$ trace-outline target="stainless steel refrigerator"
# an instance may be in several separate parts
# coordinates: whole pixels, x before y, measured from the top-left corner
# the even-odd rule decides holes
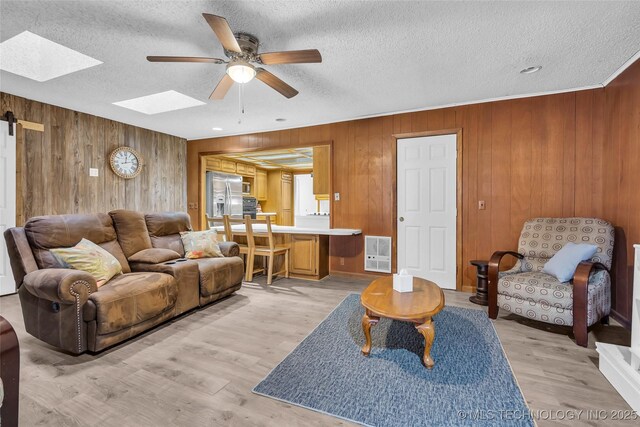
[[[220,217],[226,214],[230,215],[231,217],[242,218],[243,212],[242,183],[242,177],[237,175],[215,172],[206,172],[206,212],[208,217]]]

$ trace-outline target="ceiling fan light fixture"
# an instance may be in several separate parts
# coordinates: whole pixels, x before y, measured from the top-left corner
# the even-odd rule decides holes
[[[256,71],[254,67],[248,62],[243,60],[237,60],[228,64],[226,71],[229,76],[233,80],[238,83],[246,83],[252,80],[256,75]]]

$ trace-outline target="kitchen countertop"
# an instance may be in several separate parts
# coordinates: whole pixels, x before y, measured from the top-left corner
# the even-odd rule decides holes
[[[340,228],[328,229],[301,227],[272,225],[272,232],[275,234],[299,234],[318,235],[341,236],[357,235],[362,234],[362,230],[358,229],[344,229]],[[253,227],[254,232],[259,233],[266,233],[266,224],[255,224]],[[232,225],[232,230],[241,233],[245,231],[245,225]],[[224,226],[216,226],[211,228],[219,232],[224,232]]]

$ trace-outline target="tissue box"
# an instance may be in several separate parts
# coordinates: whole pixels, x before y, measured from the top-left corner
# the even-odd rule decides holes
[[[394,291],[401,292],[413,292],[413,275],[402,274],[393,274],[393,287]]]

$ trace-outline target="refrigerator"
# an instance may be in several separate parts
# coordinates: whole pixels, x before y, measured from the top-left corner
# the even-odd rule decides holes
[[[242,183],[242,177],[238,175],[229,174],[218,172],[206,172],[206,213],[208,217],[221,217],[226,214],[236,218],[242,218],[243,212]]]

